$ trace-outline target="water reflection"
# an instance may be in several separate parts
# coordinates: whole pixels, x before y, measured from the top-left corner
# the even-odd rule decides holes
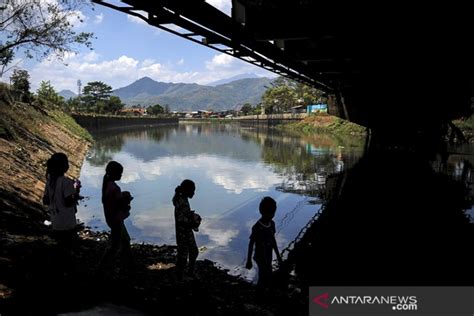
[[[81,172],[83,194],[89,197],[81,206],[78,216],[94,229],[105,229],[100,201],[100,188],[105,165],[110,160],[117,160],[125,167],[120,186],[124,190],[131,191],[135,197],[131,217],[125,222],[134,241],[175,244],[172,198],[175,186],[187,177],[196,181],[197,191],[191,205],[205,218],[197,236],[198,245],[206,247],[200,258],[209,258],[239,274],[245,255],[251,226],[259,217],[258,204],[262,196],[270,195],[278,202],[278,208],[275,220],[278,231],[277,239],[282,248],[286,246],[319,208],[320,198],[325,194],[326,180],[330,174],[341,172],[356,162],[362,152],[360,147],[344,146],[340,141],[325,137],[309,139],[286,135],[273,130],[257,128],[242,128],[236,125],[184,125],[135,130],[120,133],[112,132],[95,135],[96,142],[85,162]]]

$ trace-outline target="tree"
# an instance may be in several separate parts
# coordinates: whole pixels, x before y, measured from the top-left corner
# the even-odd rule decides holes
[[[323,101],[323,92],[307,85],[283,77],[279,77],[272,83],[272,87],[265,91],[262,97],[262,103],[266,113],[276,113],[288,111],[294,106],[299,105],[308,105]]]
[[[323,96],[324,92],[315,88],[312,87],[299,82],[298,82],[295,87],[295,91],[297,99],[303,101],[301,102],[305,105],[313,104],[325,101]]]
[[[106,103],[105,112],[108,113],[116,113],[122,109],[123,109],[124,105],[121,100],[118,96],[110,96],[110,98]]]
[[[279,113],[290,110],[292,106],[296,105],[296,95],[293,89],[289,86],[282,85],[269,89],[265,91],[262,97],[262,103],[265,108],[265,112],[269,114],[274,113]]]
[[[97,112],[99,112],[99,109],[98,105],[99,101],[108,101],[112,92],[112,87],[100,81],[95,81],[87,83],[83,90],[83,95],[82,99],[85,101],[87,111],[89,111],[92,106],[95,106]],[[100,103],[103,104],[105,103]]]
[[[29,100],[30,88],[30,84],[29,80],[30,76],[28,72],[25,70],[15,69],[13,72],[12,76],[10,78],[12,85],[12,89],[17,92],[20,93],[21,99],[23,101],[27,101]]]
[[[75,21],[82,22],[80,9],[87,3],[85,0],[69,0],[55,1],[33,0],[3,0],[0,9],[0,33],[2,36],[0,39],[0,76],[7,70],[6,67],[12,62],[15,52],[21,49],[27,58],[32,58],[35,54],[37,58],[44,58],[52,53],[61,60],[64,57],[65,53],[74,51],[75,45],[84,45],[90,48],[93,34],[84,32],[77,33],[73,30]]]
[[[260,103],[258,104],[254,107],[252,113],[250,114],[257,115],[263,114],[262,109],[263,109],[263,105]]]
[[[245,104],[241,107],[241,111],[245,114],[243,115],[247,115],[252,112],[253,109],[251,104],[247,103]]]
[[[65,103],[65,108],[66,110],[72,112],[81,110],[80,109],[80,102],[79,98],[75,97],[77,98],[69,98]]]
[[[150,106],[147,110],[147,112],[153,115],[156,115],[164,113],[164,108],[160,105],[158,104],[154,104],[156,105]]]
[[[37,91],[37,93],[38,97],[56,104],[63,104],[64,102],[64,98],[57,93],[54,88],[51,84],[50,81],[41,81],[40,86]]]

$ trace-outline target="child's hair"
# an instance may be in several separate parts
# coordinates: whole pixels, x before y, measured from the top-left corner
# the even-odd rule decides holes
[[[195,184],[192,180],[186,179],[184,180],[183,180],[181,184],[175,188],[175,194],[172,200],[173,201],[173,205],[175,205],[176,198],[186,192],[188,192],[195,189]]]
[[[49,176],[51,186],[55,187],[54,186],[55,183],[57,178],[65,174],[69,168],[69,165],[67,156],[63,153],[55,153],[48,159],[47,163],[47,167],[46,174],[47,178]]]
[[[104,203],[105,196],[105,192],[107,185],[108,181],[115,181],[116,179],[115,177],[123,172],[123,166],[119,163],[115,161],[111,161],[107,164],[106,168],[106,172],[103,178],[102,193],[102,203]]]
[[[276,211],[277,207],[276,202],[274,199],[269,196],[265,196],[261,201],[259,206],[259,210],[262,215],[273,215]]]

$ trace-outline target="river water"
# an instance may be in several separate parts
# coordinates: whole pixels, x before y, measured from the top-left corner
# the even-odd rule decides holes
[[[122,190],[129,190],[134,197],[131,214],[125,223],[133,241],[157,244],[175,244],[174,209],[171,201],[176,186],[184,179],[192,179],[196,184],[196,194],[190,201],[191,207],[204,218],[196,238],[200,251],[199,259],[210,259],[234,274],[239,274],[250,279],[254,277],[255,271],[247,272],[244,267],[251,226],[259,219],[258,205],[263,196],[272,196],[277,202],[278,208],[274,219],[277,230],[277,240],[280,250],[288,246],[306,224],[318,211],[325,195],[328,176],[340,173],[356,163],[363,153],[363,141],[356,139],[338,139],[327,136],[317,136],[311,137],[293,136],[271,129],[259,127],[245,127],[234,124],[179,124],[181,125],[121,131],[99,131],[94,134],[96,142],[85,159],[80,176],[83,185],[82,194],[87,197],[79,206],[78,217],[94,230],[107,230],[100,200],[102,179],[106,164],[111,160],[116,160],[124,166],[123,178],[118,183]]]

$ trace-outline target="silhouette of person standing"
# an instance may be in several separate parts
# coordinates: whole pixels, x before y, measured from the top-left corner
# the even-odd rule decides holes
[[[48,205],[54,238],[58,241],[58,245],[69,250],[77,237],[76,227],[77,225],[76,215],[77,211],[76,205],[80,197],[79,193],[80,189],[80,184],[65,176],[65,174],[69,168],[68,157],[63,153],[54,153],[47,162],[47,169],[46,174],[47,180],[43,197],[43,204]]]
[[[110,244],[100,264],[101,269],[111,264],[114,258],[119,254],[126,264],[132,264],[132,259],[130,237],[123,221],[130,215],[130,203],[133,198],[128,191],[122,192],[120,188],[115,182],[121,179],[123,171],[123,166],[119,163],[115,161],[110,161],[106,167],[106,173],[103,178],[102,193],[102,200],[106,222],[111,229]]]
[[[174,208],[177,248],[177,276],[178,280],[181,280],[189,258],[188,271],[187,271],[190,276],[194,275],[195,264],[198,254],[198,249],[193,232],[194,224],[193,218],[194,212],[190,210],[190,205],[188,199],[193,197],[195,192],[195,185],[193,181],[186,179],[175,189],[175,194],[172,200]]]
[[[279,253],[275,237],[276,230],[274,221],[272,220],[276,212],[277,207],[276,202],[273,198],[266,196],[261,201],[259,207],[261,218],[253,225],[248,248],[248,253],[246,266],[247,270],[252,268],[252,255],[255,247],[255,252],[253,258],[257,264],[258,268],[258,281],[257,285],[260,291],[267,288],[271,285],[273,251],[275,251],[280,267],[282,263],[282,259]]]

